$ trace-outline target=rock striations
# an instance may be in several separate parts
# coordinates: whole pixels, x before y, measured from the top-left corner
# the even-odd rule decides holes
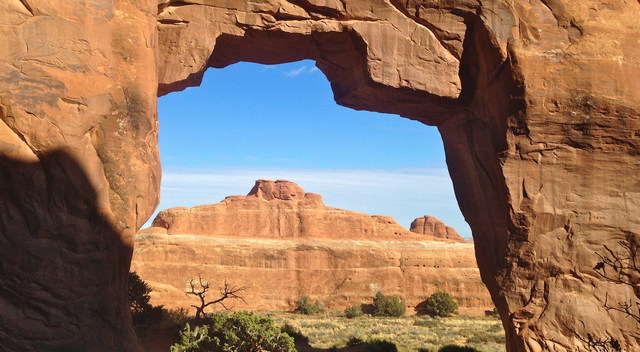
[[[237,308],[292,310],[294,301],[301,295],[308,295],[323,302],[329,309],[341,309],[354,304],[369,303],[377,291],[399,295],[413,306],[438,290],[453,293],[465,313],[477,314],[493,307],[488,293],[480,279],[471,243],[447,240],[408,231],[388,216],[376,216],[325,206],[320,195],[305,192],[293,182],[259,180],[247,196],[231,196],[216,204],[189,208],[173,208],[159,212],[151,228],[139,232],[132,266],[153,288],[153,303],[173,308],[188,308],[193,303],[193,297],[186,297],[184,291],[187,280],[200,274],[215,285],[227,282],[250,287],[244,295],[247,303],[237,302]],[[434,219],[433,224],[444,224]]]
[[[410,231],[421,234],[428,235],[438,238],[442,238],[460,241],[463,241],[463,238],[458,234],[456,230],[446,225],[441,221],[431,216],[426,215],[416,219],[411,223],[410,227]]]

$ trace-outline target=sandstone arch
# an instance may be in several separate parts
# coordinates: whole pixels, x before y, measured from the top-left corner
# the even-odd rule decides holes
[[[124,281],[134,235],[156,206],[160,170],[157,154],[155,96],[196,84],[207,66],[222,67],[239,60],[271,63],[313,58],[331,82],[337,102],[350,107],[394,113],[440,127],[460,207],[472,228],[482,275],[500,311],[507,332],[509,351],[578,350],[586,333],[619,339],[630,350],[638,348],[637,327],[628,317],[603,309],[605,293],[617,300],[639,299],[630,288],[602,280],[592,269],[601,245],[639,238],[640,88],[635,77],[640,68],[640,30],[636,25],[640,3],[632,1],[495,0],[491,1],[371,0],[185,0],[95,0],[79,3],[50,0],[11,0],[0,4],[0,165],[0,251],[0,350],[138,351],[131,329],[121,322],[125,316]]]

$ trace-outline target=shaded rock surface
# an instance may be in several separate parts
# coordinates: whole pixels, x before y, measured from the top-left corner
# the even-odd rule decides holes
[[[462,313],[481,314],[493,308],[489,294],[480,279],[471,243],[457,242],[411,232],[396,223],[391,217],[371,215],[325,206],[320,195],[305,192],[297,184],[287,181],[259,180],[247,196],[231,196],[217,204],[187,208],[172,208],[160,212],[150,228],[140,231],[131,268],[153,287],[152,303],[164,305],[169,308],[188,308],[195,303],[193,296],[185,297],[185,287],[189,279],[202,275],[215,288],[226,280],[236,285],[250,287],[243,295],[246,302],[235,302],[236,308],[293,310],[294,302],[303,294],[319,300],[330,310],[343,309],[349,305],[369,303],[378,291],[401,296],[410,306],[414,306],[436,291],[450,292],[460,304]]]
[[[605,245],[617,256],[625,253],[619,242],[638,242],[640,230],[640,85],[636,75],[640,70],[640,2],[631,0],[448,0],[343,0],[339,1],[249,0],[100,0],[63,2],[58,0],[8,0],[0,3],[0,258],[0,308],[0,350],[39,350],[138,351],[138,347],[126,320],[126,276],[136,231],[147,220],[157,203],[160,170],[157,149],[156,96],[199,84],[205,69],[245,61],[270,64],[313,58],[331,83],[336,101],[347,107],[392,113],[437,126],[443,138],[449,170],[462,212],[472,229],[480,271],[506,326],[508,351],[573,351],[589,349],[584,336],[618,339],[628,351],[640,350],[637,321],[624,314],[604,308],[606,302],[636,302],[640,299],[634,288],[598,275],[593,269]]]

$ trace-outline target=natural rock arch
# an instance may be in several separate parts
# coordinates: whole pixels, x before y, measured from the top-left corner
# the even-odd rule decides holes
[[[628,349],[638,348],[635,321],[604,308],[605,293],[614,301],[638,300],[631,287],[610,283],[592,270],[604,243],[614,247],[619,240],[635,241],[639,237],[640,87],[635,79],[640,67],[640,30],[636,25],[640,2],[627,1],[495,0],[491,1],[371,0],[189,0],[185,1],[95,0],[78,3],[49,0],[13,0],[0,4],[0,36],[4,40],[0,57],[0,292],[0,350],[138,351],[132,329],[126,324],[125,283],[135,233],[156,207],[160,172],[157,152],[155,96],[196,84],[207,67],[222,67],[240,60],[271,63],[313,58],[331,82],[337,102],[349,107],[394,113],[440,127],[459,204],[473,231],[481,273],[503,318],[510,351],[578,350],[587,334],[620,340]]]

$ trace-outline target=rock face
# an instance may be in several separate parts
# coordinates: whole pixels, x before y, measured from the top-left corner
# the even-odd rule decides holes
[[[137,239],[131,268],[153,287],[152,302],[171,308],[188,308],[195,303],[193,296],[185,297],[185,286],[190,278],[201,276],[212,283],[213,288],[225,282],[250,288],[242,294],[247,302],[235,302],[237,309],[271,309],[290,310],[295,308],[294,302],[303,294],[322,301],[330,311],[356,304],[369,303],[378,291],[401,296],[410,306],[414,306],[436,291],[450,292],[456,298],[465,314],[482,314],[493,307],[489,294],[480,279],[471,243],[440,240],[428,235],[420,235],[407,231],[390,217],[369,215],[325,206],[319,195],[305,192],[296,184],[286,181],[259,180],[248,195],[228,197],[220,203],[190,208],[174,208],[161,211],[153,222],[154,227],[141,231]]]
[[[247,196],[229,196],[219,203],[188,208],[172,208],[160,212],[154,220],[152,226],[162,228],[168,235],[203,235],[210,236],[260,238],[314,238],[375,240],[379,239],[396,240],[402,237],[411,240],[437,240],[433,235],[419,236],[396,223],[394,219],[387,216],[371,215],[324,206],[321,195],[306,192],[295,183],[282,180],[275,181],[265,180],[258,180]]]
[[[605,245],[618,257],[625,252],[620,243],[636,243],[640,234],[640,84],[636,78],[640,68],[640,2],[631,0],[448,0],[352,0],[330,1],[306,0],[93,0],[84,2],[51,0],[8,0],[0,3],[0,259],[1,350],[103,350],[138,351],[132,331],[126,324],[126,275],[136,231],[156,206],[159,176],[156,136],[156,96],[198,84],[205,70],[241,61],[276,63],[313,58],[330,81],[337,102],[345,106],[397,114],[439,127],[445,145],[447,162],[461,208],[473,232],[479,267],[506,328],[508,351],[572,351],[588,349],[585,336],[618,339],[626,350],[639,350],[638,323],[627,315],[605,308],[605,302],[638,302],[634,288],[599,275],[593,269]]]
[[[137,339],[131,327],[126,295],[128,269],[136,231],[152,214],[157,204],[160,172],[157,144],[156,100],[157,82],[155,62],[157,42],[156,5],[153,1],[107,0],[73,1],[41,0],[9,0],[0,2],[0,351],[139,351]]]
[[[410,231],[421,234],[429,235],[438,238],[442,238],[460,241],[464,240],[457,232],[456,230],[448,226],[441,221],[431,216],[426,215],[416,219],[411,223],[410,227]]]

